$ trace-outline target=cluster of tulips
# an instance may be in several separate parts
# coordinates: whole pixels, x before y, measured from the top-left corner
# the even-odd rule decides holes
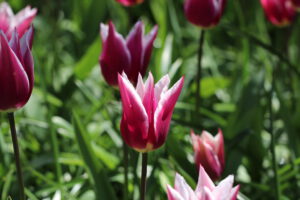
[[[122,118],[120,128],[123,139],[126,144],[146,157],[147,153],[159,148],[165,143],[168,133],[174,107],[183,87],[184,81],[183,77],[169,89],[170,79],[168,75],[163,76],[155,85],[153,76],[150,71],[147,80],[143,82],[151,56],[154,41],[158,32],[157,25],[146,35],[143,22],[138,21],[134,26],[126,39],[117,32],[113,22],[100,25],[100,31],[103,47],[99,60],[103,77],[109,85],[119,88],[123,109]],[[22,175],[18,155],[18,147],[14,125],[13,112],[25,105],[31,96],[34,83],[34,65],[31,51],[34,32],[32,22],[38,10],[27,7],[15,15],[9,5],[5,2],[0,4],[0,111],[7,113],[10,121],[19,182],[22,188]],[[219,182],[217,186],[212,182],[219,180],[225,167],[224,144],[223,134],[220,129],[217,135],[213,136],[204,130],[200,136],[191,131],[191,139],[194,149],[194,156],[196,167],[199,172],[198,184],[195,190],[191,189],[180,174],[176,174],[174,187],[166,185],[168,200],[236,200],[240,185],[233,187],[234,179],[232,175]],[[202,28],[211,28],[218,24],[224,11],[226,0],[186,0],[184,4],[184,11],[188,21]],[[300,8],[300,0],[260,0],[268,20],[275,25],[281,26],[289,24],[294,20],[297,8]],[[144,0],[116,0],[124,6],[131,6],[142,3]],[[141,185],[141,191],[145,191],[145,180]],[[24,193],[20,187],[21,199],[24,200]],[[145,199],[143,193],[141,199]],[[141,173],[146,175],[145,171]]]

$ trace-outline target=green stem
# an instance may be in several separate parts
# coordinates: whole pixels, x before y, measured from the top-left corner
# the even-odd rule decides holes
[[[142,153],[142,165],[141,180],[141,186],[140,190],[141,200],[145,200],[146,188],[146,181],[147,169],[148,153]]]
[[[124,200],[127,200],[128,198],[128,147],[124,141],[123,142],[123,153],[124,159],[123,157],[124,161],[124,189],[123,187],[124,191]]]
[[[201,91],[200,93],[201,88],[201,84],[202,70],[202,64],[203,48],[205,32],[204,30],[200,30],[199,44],[198,53],[198,65],[196,79],[196,100],[195,109],[197,114],[199,114],[200,110],[201,96]]]
[[[272,97],[275,85],[275,78],[274,80],[275,73],[273,72],[271,88],[269,96],[269,110],[270,124],[269,131],[271,135],[271,148],[272,160],[272,164],[274,176],[275,186],[276,196],[276,200],[279,200],[281,195],[280,192],[280,186],[278,174],[278,168],[276,159],[275,142],[275,135],[273,125],[273,116],[272,101]],[[273,70],[274,72],[274,69]]]
[[[17,175],[18,182],[19,186],[19,190],[20,200],[25,200],[24,184],[23,179],[21,164],[20,159],[20,155],[18,142],[16,130],[15,125],[14,113],[9,113],[7,114],[10,126],[11,134],[13,145],[15,160]]]

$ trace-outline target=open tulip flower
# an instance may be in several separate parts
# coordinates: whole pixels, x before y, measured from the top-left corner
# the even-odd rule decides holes
[[[217,25],[219,22],[223,13],[225,7],[226,1],[227,0],[185,0],[184,7],[185,16],[186,16],[189,21],[193,24],[194,24],[203,28],[209,28]]]
[[[300,10],[300,0],[292,0],[292,3],[295,9]]]
[[[217,180],[221,175],[223,171],[225,166],[224,149],[224,141],[222,132],[219,128],[218,134],[214,137],[208,132],[207,131],[203,131],[201,135],[202,136],[195,135],[193,131],[191,131],[191,137],[194,150],[194,157],[197,168],[199,169],[199,165],[204,167],[206,171],[213,180]]]
[[[124,6],[132,6],[142,3],[144,0],[115,0]]]
[[[31,26],[21,39],[19,38],[16,29],[13,33],[9,42],[7,38],[3,31],[0,31],[0,97],[0,111],[11,112],[25,105],[29,99],[31,95],[33,87],[34,79],[34,69],[33,58],[31,52],[32,43],[33,37],[33,29]]]
[[[277,26],[285,26],[290,24],[295,19],[296,13],[295,8],[294,8],[291,0],[261,0],[261,4],[264,10],[264,12],[268,20],[273,24]]]
[[[174,189],[168,185],[167,190],[168,200],[236,200],[240,185],[233,187],[234,178],[233,175],[229,175],[228,177],[223,180],[216,186],[214,184],[202,166],[200,166],[199,176],[197,185],[196,190],[192,190],[190,186],[186,182],[182,176],[176,173]]]
[[[143,76],[145,75],[150,59],[152,53],[153,43],[156,37],[158,29],[156,25],[148,35],[144,35],[144,24],[140,21],[135,24],[135,25],[125,40],[120,34],[116,32],[113,23],[111,22],[107,25],[101,24],[101,34],[103,46],[103,50],[101,54],[99,59],[102,72],[103,75],[108,84],[115,86],[118,84],[118,74],[124,71],[128,77],[131,82],[136,83],[139,73]]]
[[[9,39],[10,39],[14,30],[15,29],[16,29],[19,36],[20,37],[24,36],[23,35],[30,26],[35,16],[36,16],[37,10],[36,8],[31,9],[30,5],[26,7],[15,15],[14,14],[10,6],[6,2],[2,2],[1,4],[0,2],[0,30],[2,30],[7,37]]]
[[[179,96],[183,86],[184,78],[182,77],[172,88],[168,89],[170,81],[169,76],[165,75],[161,80],[154,85],[153,75],[150,72],[147,80],[144,85],[141,75],[139,75],[136,89],[123,72],[123,76],[119,75],[119,85],[123,108],[123,113],[121,123],[121,130],[122,136],[127,145],[140,152],[148,152],[156,149],[163,145],[167,136],[174,107]]]

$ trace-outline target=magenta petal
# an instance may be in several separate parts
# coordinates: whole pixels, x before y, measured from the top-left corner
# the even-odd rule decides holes
[[[140,21],[138,21],[133,28],[129,34],[127,38],[127,42],[126,44],[131,55],[131,67],[129,73],[127,74],[130,80],[135,83],[137,82],[138,75],[141,70],[141,68],[143,60],[143,46],[142,42],[144,31],[144,26],[142,22]],[[141,73],[142,77],[143,76],[145,75]]]
[[[154,127],[157,140],[156,146],[161,146],[164,142],[166,138],[169,128],[170,122],[175,105],[178,98],[182,89],[184,81],[184,80],[183,76],[173,87],[163,94],[162,95],[160,100],[158,103],[154,116]]]
[[[174,189],[170,186],[168,184],[167,188],[167,192],[168,200],[185,200],[180,194],[179,192]]]
[[[17,14],[14,19],[14,22],[18,32],[19,36],[22,37],[23,35],[27,30],[30,26],[37,13],[37,9],[35,8],[31,9],[31,8],[32,7],[28,6],[26,7],[18,13]]]
[[[101,34],[102,38],[103,47],[102,53],[100,57],[100,62],[102,73],[106,81],[111,85],[117,85],[118,83],[118,74],[123,72],[124,71],[127,73],[131,63],[131,59],[130,54],[127,48],[124,40],[122,36],[115,31],[115,29],[114,25],[110,22],[109,25],[107,37],[106,36],[105,32]]]
[[[0,57],[0,89],[1,93],[0,104],[0,110],[10,110],[19,108],[23,106],[27,102],[30,89],[29,82],[25,71],[23,68],[21,63],[16,55],[10,47],[5,36],[3,32],[1,32],[0,37],[1,48]]]
[[[123,108],[123,115],[121,125],[121,129],[122,135],[126,143],[130,146],[136,149],[142,149],[146,147],[147,143],[148,130],[149,126],[147,113],[142,103],[141,99],[128,79],[119,75],[118,77],[121,96]]]
[[[139,4],[143,2],[143,0],[115,0],[120,3],[124,6],[131,6]]]

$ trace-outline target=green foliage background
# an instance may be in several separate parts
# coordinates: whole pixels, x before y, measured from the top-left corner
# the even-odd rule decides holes
[[[185,85],[179,101],[176,106],[167,142],[162,148],[150,154],[147,198],[153,200],[167,199],[166,192],[166,184],[173,184],[175,172],[181,173],[192,187],[196,186],[197,174],[193,161],[193,152],[189,134],[192,127],[198,134],[204,129],[216,133],[218,128],[222,129],[225,137],[226,155],[226,169],[223,175],[235,174],[236,183],[241,184],[241,199],[274,199],[274,179],[271,162],[269,125],[268,98],[272,77],[274,73],[275,91],[272,97],[274,116],[274,131],[276,135],[276,148],[282,199],[299,199],[300,130],[299,71],[300,52],[299,45],[300,39],[299,18],[291,27],[277,28],[267,22],[258,0],[229,0],[220,24],[216,27],[206,31],[203,62],[204,71],[201,86],[201,118],[194,113],[196,87],[193,81],[196,73],[198,41],[200,30],[187,22],[183,14],[183,0],[147,0],[141,5],[131,8],[122,7],[113,0],[9,0],[15,12],[29,4],[38,8],[39,12],[34,22],[35,34],[33,53],[35,60],[35,88],[28,104],[22,109],[16,112],[22,162],[24,167],[26,194],[30,200],[43,199],[92,200],[94,199],[122,199],[123,170],[122,163],[122,140],[119,130],[121,111],[118,91],[106,84],[100,72],[98,57],[101,50],[101,44],[99,36],[99,23],[112,20],[120,32],[125,35],[139,18],[145,23],[148,32],[155,24],[159,24],[159,31],[149,69],[157,80],[168,72],[173,82],[185,74]],[[18,199],[13,152],[6,115],[0,114],[0,199],[5,200],[10,196],[14,199]],[[138,154],[130,150],[130,199],[138,199],[139,194],[138,183],[140,172],[140,159]]]

